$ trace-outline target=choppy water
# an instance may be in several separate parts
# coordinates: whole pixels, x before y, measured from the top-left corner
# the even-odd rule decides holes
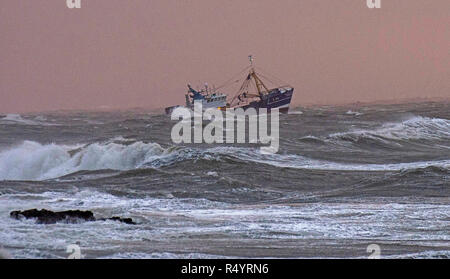
[[[167,116],[141,111],[52,113],[29,115],[0,115],[0,242],[14,257],[37,258],[67,257],[66,245],[78,243],[87,258],[107,257],[124,258],[299,257],[367,257],[366,247],[372,243],[380,245],[382,257],[450,257],[450,103],[424,103],[422,104],[297,108],[280,118],[281,130],[280,153],[271,155],[261,154],[257,145],[172,145],[170,138],[172,123]],[[9,211],[42,208],[54,210],[80,209],[93,211],[97,217],[123,216],[135,219],[139,224],[133,226],[110,221],[69,224],[39,225],[30,220],[19,221],[9,218]]]

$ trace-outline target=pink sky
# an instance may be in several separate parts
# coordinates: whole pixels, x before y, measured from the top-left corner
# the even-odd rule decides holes
[[[361,102],[388,99],[450,97],[450,0],[382,0],[382,9],[368,9],[365,0],[115,0],[82,0],[82,9],[68,9],[64,0],[2,0],[0,6],[0,113],[67,109],[93,109],[103,107],[119,108],[136,107],[158,108],[183,102],[186,84],[200,85],[206,82],[219,85],[248,65],[247,56],[253,53],[256,65],[295,86],[294,104]]]

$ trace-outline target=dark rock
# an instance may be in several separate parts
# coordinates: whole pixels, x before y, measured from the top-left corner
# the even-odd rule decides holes
[[[137,224],[130,218],[123,218],[115,216],[114,217],[108,218],[97,219],[100,221],[111,220],[120,222],[132,225],[133,225]]]
[[[56,212],[51,211],[43,209],[42,210],[32,209],[31,210],[21,211],[14,211],[10,213],[11,217],[19,220],[23,218],[29,219],[32,218],[36,218],[38,224],[53,224],[59,222],[74,223],[78,223],[80,220],[85,221],[95,221],[94,214],[90,211],[85,211],[75,210]]]
[[[126,224],[135,225],[136,223],[130,218],[124,218],[113,216],[115,217],[109,218],[109,220],[118,221]]]
[[[67,211],[55,212],[43,209],[42,210],[32,209],[31,210],[21,211],[13,211],[10,213],[10,217],[19,220],[24,219],[36,219],[36,222],[40,224],[53,224],[58,222],[73,223],[78,223],[81,221],[97,221],[92,212],[90,211],[71,210]],[[97,220],[110,220],[117,221],[128,224],[137,224],[130,218],[123,218],[115,216],[111,218],[103,218]]]

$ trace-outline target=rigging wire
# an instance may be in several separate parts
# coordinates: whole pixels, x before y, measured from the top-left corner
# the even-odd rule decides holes
[[[230,104],[234,104],[233,103],[237,97],[238,99],[239,97],[244,91],[248,89],[250,82],[251,79],[246,78],[246,79],[241,86],[237,92],[234,96],[230,103]],[[240,100],[239,101],[240,103]]]
[[[269,76],[274,79],[278,82],[282,84],[278,84],[281,85],[290,85],[281,79],[271,74],[264,70],[259,67],[258,66],[259,75],[267,79],[273,83],[275,84],[277,83],[275,83],[268,78],[264,76]],[[264,74],[263,76],[261,73],[262,71]]]
[[[234,80],[233,84],[238,82],[242,80],[240,79],[236,81],[236,78],[242,74],[244,72],[248,70],[251,66],[248,66],[246,67],[241,71],[237,74],[233,76],[233,77],[229,79],[223,84],[216,88],[216,90],[222,89],[223,88],[232,84],[233,79]]]
[[[276,86],[280,86],[285,85],[289,86],[289,84],[285,82],[281,79],[273,75],[268,73],[267,71],[263,70],[259,67],[257,68],[251,65],[246,67],[239,73],[219,87],[217,89],[223,88],[229,85],[230,82],[236,78],[236,76],[241,75],[245,71],[249,70],[251,68],[258,70],[258,75],[271,83]],[[251,82],[252,78],[248,78],[248,76],[246,76],[245,80],[229,104],[232,105],[238,98],[238,105],[243,101],[239,98],[245,93],[246,94],[245,98],[250,99],[258,96],[259,95],[252,94],[249,87],[256,86]],[[240,79],[232,83],[236,83],[242,80]],[[261,74],[262,71],[265,74]]]
[[[260,73],[258,73],[258,76],[261,77],[272,84],[276,86],[277,86],[277,83],[273,81],[267,77]]]

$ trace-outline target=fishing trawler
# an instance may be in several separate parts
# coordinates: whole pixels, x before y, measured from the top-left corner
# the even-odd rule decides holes
[[[194,90],[188,83],[188,92],[185,96],[186,107],[193,110],[194,102],[201,101],[203,110],[210,108],[216,108],[222,110],[243,108],[244,110],[252,108],[259,112],[260,109],[266,109],[269,114],[274,109],[278,109],[282,113],[287,113],[292,99],[294,88],[289,85],[278,85],[284,84],[280,79],[273,77],[270,79],[261,73],[259,68],[257,73],[256,68],[253,64],[253,56],[249,55],[250,65],[240,72],[239,75],[247,71],[249,72],[245,77],[241,86],[231,101],[227,103],[227,95],[223,93],[219,93],[218,90],[222,89],[241,81],[235,76],[222,85],[210,91],[206,83],[204,90]],[[174,109],[182,106],[178,105],[165,108],[166,114],[171,114]],[[263,81],[263,79],[277,86],[269,89]]]
[[[234,108],[232,109],[240,108],[244,109],[253,108],[258,111],[261,109],[266,109],[269,114],[272,109],[279,109],[279,112],[284,113],[288,112],[294,89],[291,85],[279,85],[274,88],[269,89],[263,81],[262,78],[267,80],[274,84],[278,84],[270,80],[270,79],[259,73],[257,74],[256,69],[253,65],[253,58],[251,54],[249,57],[250,63],[249,71],[238,92],[227,106],[227,108]],[[279,78],[273,78],[279,81],[278,83],[284,84]]]
[[[185,103],[187,108],[194,109],[194,102],[201,102],[203,110],[210,108],[214,108],[221,109],[226,107],[226,100],[227,96],[225,94],[221,93],[214,89],[210,91],[207,84],[205,84],[205,89],[199,91],[193,89],[188,83],[188,91],[185,95]],[[177,106],[173,106],[165,108],[166,114],[171,114],[174,109],[182,106],[178,105]]]

